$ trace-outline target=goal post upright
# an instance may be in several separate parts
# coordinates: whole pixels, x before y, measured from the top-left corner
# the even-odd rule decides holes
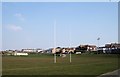
[[[54,63],[56,63],[56,20],[54,20]]]
[[[71,26],[69,26],[69,56],[70,60],[69,58],[70,64],[72,62],[71,57]]]

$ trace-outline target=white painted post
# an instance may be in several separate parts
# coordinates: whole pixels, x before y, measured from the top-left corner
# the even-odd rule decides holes
[[[71,27],[69,27],[69,41],[70,47],[68,48],[71,48]],[[71,57],[71,51],[69,49],[70,59],[70,64],[72,62]]]
[[[72,62],[71,57],[71,51],[70,54],[70,64]]]
[[[54,22],[54,63],[56,63],[56,19]]]

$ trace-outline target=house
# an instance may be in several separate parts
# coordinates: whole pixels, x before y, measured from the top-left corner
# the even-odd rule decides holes
[[[41,53],[43,53],[44,50],[38,48],[37,50],[36,48],[36,52]]]
[[[97,49],[96,45],[87,45],[87,51],[97,51]]]
[[[36,53],[38,51],[35,49],[22,49],[21,52],[33,53]]]
[[[66,54],[72,52],[70,53],[74,53],[75,48],[74,47],[68,48],[62,48],[58,47],[56,48],[52,48],[52,53],[55,54],[53,53],[60,54]]]
[[[113,43],[109,44],[105,44],[105,47],[111,49],[111,48],[114,49],[120,49],[120,43]]]
[[[68,53],[74,53],[75,49],[76,48],[72,47],[67,49]]]
[[[105,46],[101,47],[98,48],[98,51],[101,52],[108,54],[110,53],[113,54],[120,54],[120,43],[111,43],[109,44],[105,44]]]
[[[97,53],[106,53],[106,49],[103,45],[102,47],[97,47]]]
[[[63,48],[58,47],[56,48],[52,48],[52,52],[53,54],[57,53],[61,53],[61,49]]]
[[[118,54],[116,53],[120,54],[120,43],[112,43],[110,44],[105,44],[106,52],[107,53],[109,53]]]
[[[97,51],[97,49],[96,45],[81,45],[75,48],[75,53],[78,52],[84,53],[90,51]]]
[[[53,50],[53,48],[48,48],[50,49],[43,50],[43,53],[47,53],[51,54]]]
[[[2,54],[5,55],[13,55],[11,54],[15,51],[13,50],[6,50],[5,52],[4,50]]]

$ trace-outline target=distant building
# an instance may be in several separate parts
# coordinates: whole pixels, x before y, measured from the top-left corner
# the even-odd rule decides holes
[[[100,52],[107,53],[120,54],[120,43],[113,43],[109,44],[105,44],[105,46],[101,47],[98,48],[99,53]]]
[[[51,48],[53,49],[51,50],[53,54],[57,53],[61,53],[61,48],[59,47],[55,48]]]
[[[3,51],[2,54],[3,55],[12,55],[15,50],[5,50],[7,51]]]
[[[35,49],[22,49],[21,52],[23,52],[34,53],[38,51]]]
[[[64,48],[62,49],[62,53],[74,53],[75,49],[76,48],[72,47],[70,48]]]
[[[66,54],[72,52],[70,53],[74,53],[75,48],[62,48],[58,47],[56,48],[52,48],[52,52],[53,54],[56,53]]]
[[[41,53],[43,53],[44,50],[42,49],[36,49],[36,52]]]
[[[87,51],[97,51],[97,49],[96,45],[87,45]]]
[[[97,49],[96,45],[81,45],[75,48],[75,53],[78,52],[82,51],[81,52],[83,53],[89,51],[97,51]]]
[[[3,55],[11,55],[15,56],[20,55],[18,56],[24,55],[25,56],[29,54],[27,53],[22,52],[19,50],[5,50],[7,51],[3,51],[2,54]]]

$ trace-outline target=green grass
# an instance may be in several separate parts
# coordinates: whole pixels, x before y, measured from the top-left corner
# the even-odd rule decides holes
[[[97,54],[93,54],[77,55],[72,55],[72,63],[69,63],[69,56],[68,54],[66,58],[58,57],[57,58],[57,63],[53,63],[53,55],[44,55],[33,54],[35,55],[23,56],[3,56],[2,61],[3,66],[2,71],[3,69],[3,75],[98,75],[118,69],[118,59],[117,55],[103,54],[95,55]]]

